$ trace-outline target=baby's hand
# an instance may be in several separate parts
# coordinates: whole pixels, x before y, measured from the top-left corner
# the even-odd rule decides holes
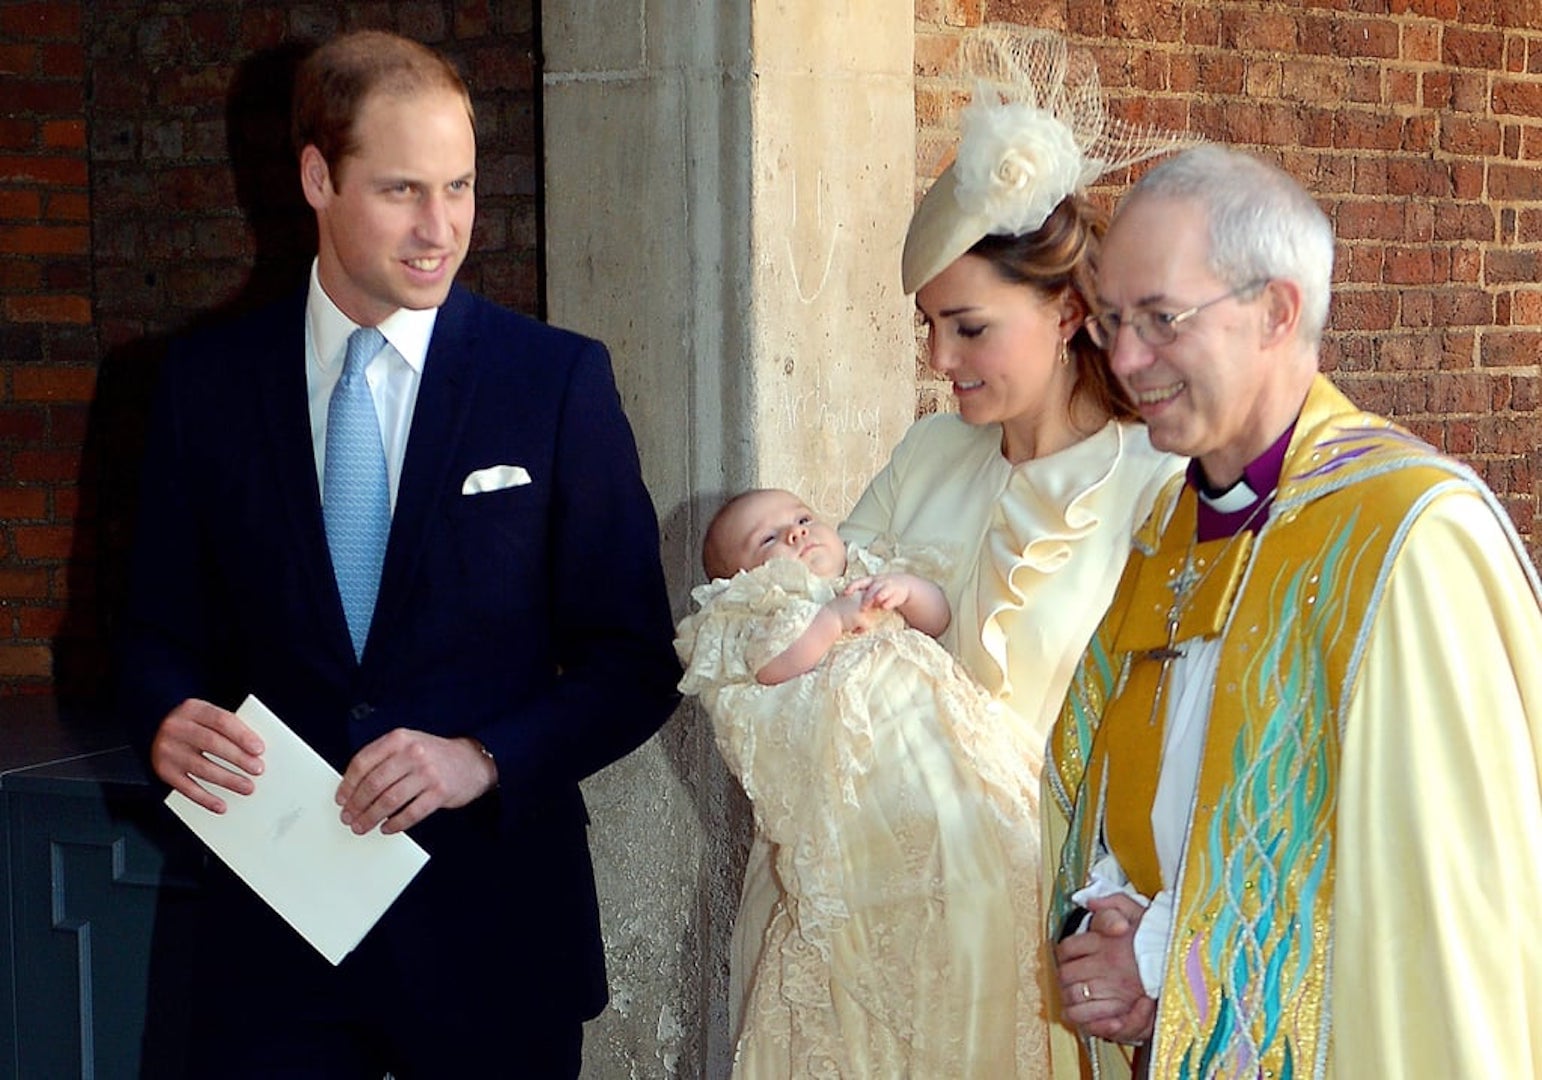
[[[841,596],[829,602],[828,607],[840,618],[842,632],[862,634],[872,626],[873,616],[866,609],[860,594],[853,593],[849,587]]]
[[[896,610],[908,600],[911,594],[911,583],[905,574],[883,574],[861,578],[851,583],[844,592],[848,596],[861,596],[863,610],[876,609],[886,611]]]

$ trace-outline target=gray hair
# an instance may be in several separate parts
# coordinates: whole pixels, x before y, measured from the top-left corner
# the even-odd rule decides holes
[[[1261,279],[1286,279],[1298,284],[1302,295],[1301,340],[1316,346],[1327,321],[1334,256],[1334,237],[1330,220],[1307,192],[1284,171],[1251,155],[1216,144],[1204,144],[1163,161],[1138,181],[1124,200],[1121,209],[1142,198],[1190,199],[1199,202],[1209,221],[1209,271],[1236,290]]]

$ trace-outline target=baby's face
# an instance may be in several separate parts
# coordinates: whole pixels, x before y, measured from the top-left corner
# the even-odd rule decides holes
[[[846,562],[845,547],[834,528],[818,520],[804,503],[789,492],[772,490],[758,493],[743,499],[731,509],[727,518],[719,523],[722,539],[720,549],[725,558],[740,569],[751,569],[775,558],[799,559],[815,574],[829,579],[844,573]]]

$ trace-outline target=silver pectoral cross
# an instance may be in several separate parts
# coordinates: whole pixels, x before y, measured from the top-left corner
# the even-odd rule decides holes
[[[1175,646],[1182,613],[1188,605],[1190,592],[1203,580],[1204,575],[1195,567],[1191,551],[1182,568],[1174,574],[1168,585],[1173,594],[1173,602],[1168,612],[1167,623],[1167,641],[1163,647],[1145,650],[1137,654],[1137,659],[1157,661],[1161,664],[1157,687],[1153,697],[1152,712],[1147,724],[1155,725],[1164,699],[1171,663],[1186,654]]]

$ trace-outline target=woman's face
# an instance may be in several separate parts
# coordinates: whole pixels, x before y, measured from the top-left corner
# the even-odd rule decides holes
[[[1075,372],[1072,365],[1059,363],[1062,344],[1074,331],[1077,316],[1068,294],[1048,299],[1029,286],[1005,282],[990,263],[979,255],[965,254],[920,289],[915,301],[927,328],[931,367],[951,382],[962,419],[972,424],[1032,424],[1053,410],[1057,417],[1066,413]]]

